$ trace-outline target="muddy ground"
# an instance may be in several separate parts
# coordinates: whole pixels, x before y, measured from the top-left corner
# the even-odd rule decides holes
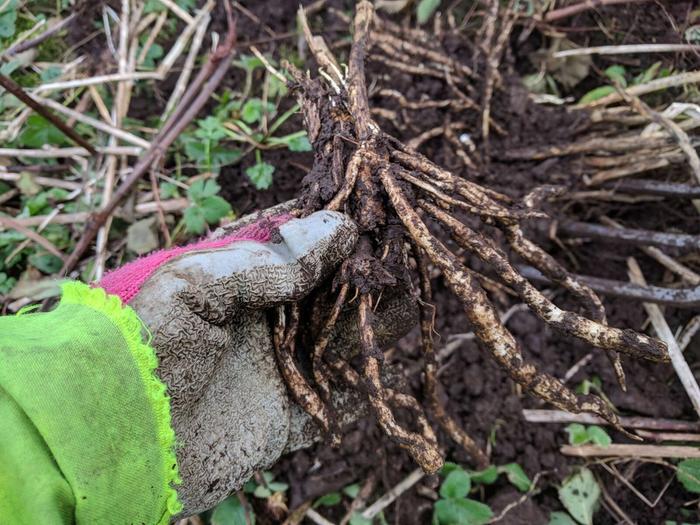
[[[573,466],[584,462],[561,455],[558,448],[567,441],[562,424],[529,424],[522,419],[522,408],[544,408],[541,403],[522,393],[473,341],[467,341],[443,363],[441,378],[449,412],[484,446],[489,442],[493,464],[519,462],[531,478],[540,473],[540,492],[508,514],[500,523],[545,524],[551,511],[561,509],[555,488]],[[532,104],[517,75],[533,71],[527,55],[540,47],[546,37],[536,28],[520,27],[513,34],[507,56],[513,74],[504,78],[508,85],[494,110],[496,120],[506,124],[506,135],[493,140],[490,164],[477,174],[466,170],[442,136],[422,144],[420,151],[441,165],[516,197],[536,185],[546,183],[564,184],[575,190],[582,185],[563,159],[540,162],[500,162],[498,152],[521,146],[567,143],[587,124],[587,116],[558,107]],[[290,484],[290,508],[352,483],[362,483],[371,475],[377,475],[378,485],[371,500],[384,493],[415,468],[409,457],[384,438],[371,417],[351,426],[339,451],[322,444],[286,457],[275,468],[276,475]],[[578,45],[679,41],[678,27],[686,20],[692,2],[651,2],[643,6],[621,6],[582,14],[561,22],[560,28]],[[630,390],[622,394],[603,352],[599,353],[568,382],[572,386],[598,375],[602,380],[603,390],[623,414],[693,419],[692,409],[670,366],[642,363],[623,358]],[[697,214],[688,200],[667,200],[657,203],[630,204],[584,203],[548,207],[553,217],[586,220],[603,213],[638,228],[699,233]],[[245,164],[224,169],[219,179],[224,195],[241,214],[292,198],[312,160],[311,154],[289,154],[285,149],[265,158],[277,168],[272,189],[256,192],[243,175]],[[632,248],[597,242],[567,243],[565,251],[558,242],[534,234],[550,251],[579,273],[626,280],[626,257],[637,255],[648,279],[660,284],[666,277],[660,267]],[[561,336],[539,322],[531,312],[517,312],[508,323],[530,358],[549,374],[562,378],[573,364],[592,351],[584,345]],[[636,524],[659,524],[665,520],[696,521],[697,504],[685,506],[693,497],[674,481],[654,508],[647,507],[635,494],[600,468],[593,467],[609,495]],[[443,81],[391,72],[370,61],[368,75],[374,93],[387,85],[414,100],[425,96],[436,100],[450,97]],[[387,513],[389,523],[429,523],[438,478],[427,478],[400,497]],[[443,343],[451,335],[470,331],[460,306],[436,278],[437,330]],[[297,2],[261,2],[248,7],[270,28],[280,34],[290,31]],[[314,17],[323,20],[323,32],[340,56],[347,52],[347,24],[332,13],[332,7],[349,13],[349,6],[328,1]],[[645,329],[646,316],[640,304],[620,299],[604,299],[609,321],[613,326]],[[384,129],[405,141],[445,121],[445,110],[430,109],[412,112],[413,125],[400,128],[378,118]],[[674,473],[655,464],[643,464],[630,478],[639,491],[653,501]],[[387,354],[411,373],[409,382],[415,396],[421,397],[420,377],[414,365],[419,356],[416,330]],[[501,481],[486,489],[485,499],[496,513],[521,495]],[[445,39],[444,48],[459,60],[469,44],[470,32],[465,30],[464,36]],[[259,24],[243,24],[241,42],[261,40],[269,36]],[[663,311],[672,328],[684,324],[693,314],[687,310],[667,308]],[[441,435],[449,460],[467,464],[466,455]],[[684,55],[674,58],[676,68],[698,66],[698,57]],[[684,167],[655,174],[665,180],[688,176]],[[569,95],[577,97],[595,85],[596,78],[588,78]],[[518,301],[503,294],[495,302],[503,312]],[[601,524],[618,522],[602,508],[594,521]],[[646,67],[648,57],[625,58],[630,67]],[[344,509],[323,510],[329,519],[340,520]],[[697,361],[697,343],[685,353],[691,365]],[[562,306],[574,307],[561,292],[553,295]],[[451,120],[477,118],[475,111],[452,116]],[[370,101],[391,109],[391,103],[374,96]],[[263,46],[268,53],[278,49],[281,41]],[[595,65],[604,69],[611,61],[604,56]],[[627,442],[622,435],[612,432],[615,442]]]

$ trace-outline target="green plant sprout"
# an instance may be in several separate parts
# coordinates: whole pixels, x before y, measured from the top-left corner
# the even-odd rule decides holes
[[[300,110],[297,104],[277,116],[282,97],[287,93],[286,85],[272,75],[265,75],[259,96],[251,96],[254,90],[254,72],[264,66],[257,57],[245,55],[235,62],[236,66],[244,70],[246,75],[242,93],[237,94],[230,90],[225,91],[212,115],[197,122],[195,128],[184,132],[180,139],[186,157],[198,167],[215,174],[224,166],[240,162],[247,155],[254,151],[255,163],[245,169],[245,173],[256,188],[260,190],[269,188],[273,182],[274,166],[264,161],[262,151],[283,148],[296,152],[311,151],[311,146],[304,130],[282,135],[276,135],[282,125]],[[238,143],[241,147],[232,148],[227,142]]]
[[[571,445],[577,446],[589,443],[593,443],[600,446],[607,447],[612,443],[612,439],[602,427],[595,425],[585,426],[578,423],[572,423],[565,428]]]
[[[204,232],[207,224],[217,224],[221,218],[232,212],[231,207],[229,203],[217,194],[221,187],[212,179],[198,179],[188,188],[187,192],[188,198],[191,204],[184,212],[183,219],[186,229],[190,233],[200,234]]]
[[[550,517],[549,525],[574,525],[578,523],[582,525],[592,525],[594,515],[598,508],[601,491],[595,476],[589,469],[583,467],[567,478],[558,491],[559,498],[568,513],[560,512],[553,512]]]
[[[247,513],[237,494],[233,494],[216,506],[212,513],[210,521],[212,525],[255,525],[256,521],[256,517],[252,509],[248,509]],[[243,492],[256,498],[263,499],[278,497],[283,494],[288,490],[288,484],[274,480],[274,474],[266,471],[262,473],[262,478],[263,482],[259,483],[254,479],[249,480],[243,487]]]
[[[672,71],[666,68],[661,69],[662,62],[654,62],[649,68],[632,78],[629,84],[627,79],[628,75],[625,67],[621,65],[614,65],[609,67],[604,70],[604,74],[614,85],[608,85],[600,86],[589,91],[577,102],[582,105],[595,101],[615,92],[616,90],[615,84],[625,88],[625,87],[643,84],[648,82],[656,78],[661,78],[670,75]]]
[[[495,483],[500,475],[504,474],[510,483],[522,492],[528,492],[533,484],[520,465],[513,463],[500,466],[490,466],[480,471],[468,471],[454,463],[447,462],[441,472],[445,478],[439,490],[440,498],[434,506],[433,525],[479,525],[487,523],[493,517],[493,513],[488,505],[467,497],[476,485],[489,485]]]

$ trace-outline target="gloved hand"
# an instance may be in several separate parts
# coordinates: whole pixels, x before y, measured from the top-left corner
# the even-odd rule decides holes
[[[100,284],[107,292],[119,295],[135,309],[152,334],[152,344],[159,358],[157,373],[166,384],[171,398],[172,421],[178,445],[177,456],[182,484],[177,487],[178,495],[184,506],[182,517],[211,508],[244,483],[255,471],[272,466],[282,453],[310,444],[317,432],[308,417],[290,400],[276,364],[268,315],[264,308],[301,299],[313,289],[351,253],[357,239],[357,229],[352,221],[340,213],[323,211],[302,219],[293,219],[284,215],[256,223],[219,239],[154,254],[108,274]],[[377,331],[386,341],[415,323],[415,308],[387,300]]]

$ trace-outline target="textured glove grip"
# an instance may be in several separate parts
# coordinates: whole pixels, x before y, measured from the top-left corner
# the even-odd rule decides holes
[[[140,258],[106,274],[99,284],[108,294],[116,295],[125,303],[129,303],[137,294],[144,283],[159,267],[177,257],[193,251],[223,248],[236,241],[251,241],[266,242],[270,241],[273,230],[290,220],[292,216],[287,213],[270,218],[266,218],[244,227],[228,236],[218,239],[204,239],[186,246],[172,248],[167,250],[160,250]]]

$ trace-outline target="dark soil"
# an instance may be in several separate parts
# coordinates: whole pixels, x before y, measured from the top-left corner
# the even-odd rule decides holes
[[[561,509],[555,487],[581,460],[563,456],[558,449],[568,441],[562,425],[531,424],[523,421],[522,408],[544,408],[543,404],[518,390],[505,373],[471,340],[447,358],[441,378],[448,410],[484,447],[488,441],[493,464],[520,463],[531,478],[541,472],[540,492],[512,511],[499,524],[546,524],[551,511]],[[421,152],[442,166],[513,196],[520,196],[539,184],[564,184],[575,189],[581,182],[570,174],[568,161],[554,159],[542,162],[499,162],[497,153],[509,148],[571,142],[588,124],[586,113],[532,104],[515,74],[504,77],[505,87],[494,106],[494,119],[505,126],[507,134],[492,139],[490,164],[477,175],[466,171],[449,143],[441,136],[422,145]],[[290,483],[290,509],[352,483],[362,483],[372,474],[379,480],[371,502],[416,468],[407,455],[384,437],[371,417],[351,425],[339,451],[322,444],[286,457],[275,468],[278,477]],[[693,2],[654,2],[641,7],[627,6],[586,13],[562,22],[561,27],[578,45],[654,42],[679,42]],[[629,392],[621,393],[604,353],[594,351],[596,356],[570,380],[571,387],[598,375],[605,393],[623,414],[693,419],[692,409],[670,366],[624,360]],[[296,194],[306,171],[311,168],[312,156],[281,151],[266,153],[266,161],[276,166],[273,188],[262,193],[255,190],[243,174],[244,165],[225,168],[219,179],[224,195],[240,214],[290,199]],[[554,217],[587,220],[603,214],[638,228],[699,233],[697,214],[688,201],[667,201],[649,204],[577,204],[562,208],[551,206],[548,210]],[[626,257],[637,256],[649,281],[660,283],[667,277],[658,265],[633,248],[595,242],[567,243],[565,249],[541,235],[537,239],[571,269],[579,273],[626,280]],[[593,349],[550,330],[530,312],[518,312],[507,324],[524,348],[528,358],[546,372],[559,377]],[[674,481],[654,508],[649,508],[631,491],[600,467],[592,467],[613,500],[637,524],[658,524],[666,520],[697,521],[696,508],[688,516],[682,507],[692,496]],[[370,60],[367,76],[373,93],[388,85],[412,100],[450,98],[443,81],[388,71]],[[429,524],[438,478],[425,479],[402,496],[387,512],[389,523]],[[426,130],[443,124],[446,118],[477,123],[476,110],[449,116],[442,108],[411,112],[410,123],[399,129],[379,118],[378,123],[398,138],[406,141]],[[437,278],[433,283],[438,311],[436,329],[444,342],[451,335],[470,331],[460,305]],[[249,6],[270,29],[281,34],[293,29],[296,2],[264,2]],[[629,480],[652,502],[674,473],[656,464],[640,464]],[[646,316],[640,304],[618,299],[604,300],[610,325],[643,330]],[[410,372],[419,358],[418,336],[415,330],[388,352],[389,359]],[[530,67],[524,57],[542,43],[542,35],[535,31],[521,43],[514,36],[508,58],[521,74]],[[484,499],[496,513],[521,495],[503,480],[485,489]],[[320,14],[329,43],[348,27],[328,10],[328,4]],[[264,28],[247,20],[242,24],[241,41],[269,38]],[[444,48],[458,60],[472,35],[445,40]],[[686,323],[694,312],[667,308],[664,314],[673,328]],[[441,435],[449,460],[468,465],[468,457]],[[503,294],[492,297],[502,312],[518,301]],[[421,400],[420,374],[416,371],[408,378],[411,391]],[[596,524],[617,523],[603,508],[596,514]],[[577,308],[564,294],[557,292],[554,298],[562,307]],[[329,519],[340,520],[344,508],[322,509]],[[391,100],[374,97],[370,103],[395,110]],[[681,56],[677,65],[682,68],[698,60],[693,56]],[[599,31],[598,23],[604,22],[613,38]],[[692,362],[698,349],[690,347],[687,357]],[[264,49],[269,52],[280,46],[277,40]],[[624,436],[613,432],[615,442],[625,442]],[[607,68],[607,58],[595,64]],[[348,48],[340,46],[336,52],[342,55]],[[342,10],[350,7],[328,2]],[[629,67],[649,65],[641,62]]]

